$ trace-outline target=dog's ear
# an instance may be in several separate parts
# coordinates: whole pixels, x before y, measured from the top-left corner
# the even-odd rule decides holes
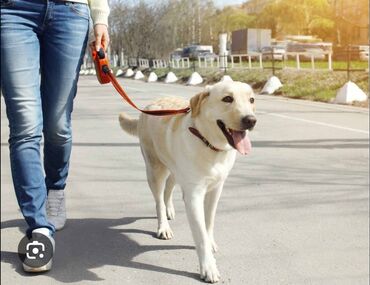
[[[192,113],[191,117],[195,117],[200,113],[200,109],[203,102],[210,94],[210,93],[206,91],[201,93],[200,93],[191,98],[190,103],[190,105]]]

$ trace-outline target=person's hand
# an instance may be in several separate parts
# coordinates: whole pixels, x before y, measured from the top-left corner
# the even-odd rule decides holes
[[[94,32],[95,40],[92,42],[90,44],[91,49],[97,51],[102,47],[106,50],[109,44],[109,38],[108,29],[106,25],[102,24],[97,24],[95,25],[94,26]]]

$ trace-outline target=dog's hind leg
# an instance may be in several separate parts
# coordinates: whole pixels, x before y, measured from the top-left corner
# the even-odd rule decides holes
[[[147,176],[149,185],[156,203],[156,208],[158,223],[157,237],[161,239],[170,239],[173,237],[173,233],[170,227],[167,219],[166,210],[166,206],[164,200],[164,191],[165,181],[169,174],[168,170],[158,159],[151,157],[148,160],[148,156],[144,155],[146,163]]]
[[[206,193],[204,206],[205,220],[207,232],[210,240],[213,252],[217,252],[218,251],[218,247],[214,239],[214,225],[216,210],[218,203],[223,187],[223,181],[222,183],[216,186],[211,189]]]
[[[173,220],[175,217],[175,211],[172,199],[172,195],[175,185],[175,179],[173,175],[171,174],[167,177],[164,193],[164,199],[166,207],[166,211],[168,220]]]

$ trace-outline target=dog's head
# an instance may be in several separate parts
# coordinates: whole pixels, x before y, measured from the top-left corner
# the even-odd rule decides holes
[[[221,82],[211,86],[207,86],[205,91],[193,97],[190,102],[193,118],[199,118],[202,122],[207,124],[214,132],[218,132],[220,140],[223,140],[242,154],[248,154],[251,149],[251,144],[247,132],[253,129],[256,123],[255,110],[255,96],[253,90],[248,84],[240,82]]]

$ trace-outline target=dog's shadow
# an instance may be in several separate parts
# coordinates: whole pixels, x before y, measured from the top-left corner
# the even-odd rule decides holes
[[[142,219],[156,219],[151,217],[128,217],[119,219],[69,219],[66,228],[56,234],[56,251],[52,270],[43,274],[51,277],[60,282],[69,283],[87,280],[92,281],[97,281],[104,280],[90,270],[96,268],[106,265],[111,265],[150,271],[160,272],[177,275],[199,280],[198,274],[134,261],[135,257],[141,254],[149,251],[168,250],[194,249],[194,246],[181,246],[164,244],[162,245],[141,245],[127,236],[128,233],[141,234],[145,234],[155,237],[155,233],[153,232],[136,229],[118,229],[113,227],[128,225]],[[26,277],[35,275],[28,274],[23,272],[20,261],[16,252],[1,251],[1,262],[12,264],[16,272]],[[17,227],[24,232],[25,224],[24,220],[9,220],[1,223],[1,229],[8,228]]]

